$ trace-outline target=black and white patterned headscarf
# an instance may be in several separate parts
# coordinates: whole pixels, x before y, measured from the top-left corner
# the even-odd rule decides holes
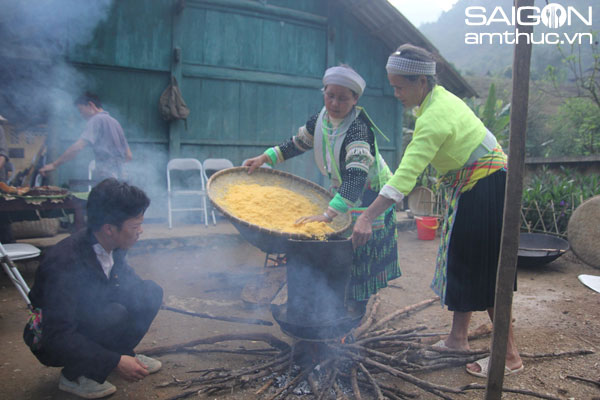
[[[396,75],[436,75],[436,61],[425,62],[402,57],[402,51],[398,51],[389,56],[386,69],[389,74]]]

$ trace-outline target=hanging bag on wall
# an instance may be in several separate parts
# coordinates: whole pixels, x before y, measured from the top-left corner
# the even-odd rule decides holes
[[[159,110],[160,114],[164,120],[169,121],[180,119],[184,120],[186,131],[187,129],[187,118],[190,112],[183,98],[176,79],[174,76],[171,76],[171,83],[162,93],[159,100]]]

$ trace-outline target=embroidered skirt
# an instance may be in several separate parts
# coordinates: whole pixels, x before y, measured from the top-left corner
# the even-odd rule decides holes
[[[355,249],[353,266],[349,285],[348,298],[358,301],[365,301],[380,289],[387,286],[387,282],[402,275],[398,263],[396,216],[395,207],[393,206],[374,220],[372,231],[372,237],[366,244]],[[353,223],[358,218],[365,208],[351,209]]]
[[[501,238],[506,177],[506,171],[498,171],[480,180],[471,190],[461,194],[458,203],[458,207],[450,238],[448,250],[446,295],[445,302],[449,310],[462,312],[477,311],[483,311],[494,306],[496,276]]]

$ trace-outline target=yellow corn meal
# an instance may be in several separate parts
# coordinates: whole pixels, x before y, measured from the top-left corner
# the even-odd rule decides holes
[[[284,188],[275,186],[263,186],[256,184],[238,184],[229,186],[225,195],[220,199],[219,204],[227,209],[231,214],[240,219],[267,229],[296,234],[301,234],[324,239],[326,234],[334,231],[330,226],[323,222],[312,222],[296,225],[295,222],[302,217],[322,214],[323,210],[304,196]]]

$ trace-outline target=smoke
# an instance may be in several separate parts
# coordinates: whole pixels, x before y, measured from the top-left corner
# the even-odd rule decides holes
[[[63,111],[72,109],[73,100],[86,86],[85,78],[67,61],[69,53],[78,46],[88,43],[92,37],[96,26],[105,19],[109,12],[112,0],[81,1],[77,0],[47,0],[43,1],[3,0],[0,21],[0,113],[15,124],[32,125],[60,121]]]
[[[130,143],[131,150],[133,154],[133,160],[125,164],[125,170],[129,183],[142,188],[151,199],[151,203],[149,208],[146,212],[146,219],[163,219],[167,218],[166,177],[165,167],[168,161],[168,155],[166,149],[160,144],[147,144],[140,146]],[[197,195],[194,202],[189,204],[187,208],[201,206]],[[131,129],[125,134],[127,136],[132,134]],[[194,216],[199,217],[201,213],[195,212]],[[182,217],[182,213],[178,213],[177,217]],[[194,186],[189,186],[190,188],[199,187],[199,185]],[[181,207],[178,202],[177,207]]]

